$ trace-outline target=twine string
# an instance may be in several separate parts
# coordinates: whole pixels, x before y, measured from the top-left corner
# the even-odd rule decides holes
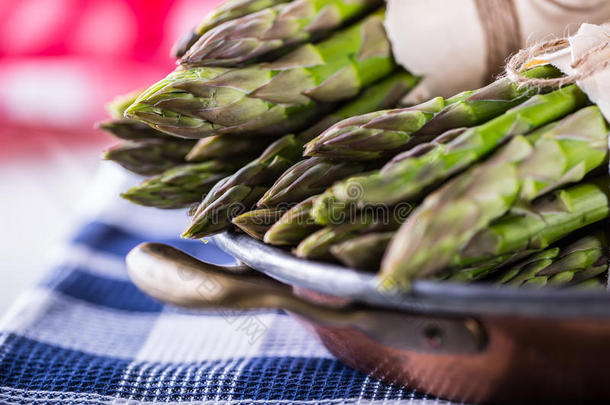
[[[490,82],[505,70],[511,80],[520,83],[527,83],[531,85],[546,86],[564,85],[582,79],[574,76],[554,79],[527,79],[520,76],[519,72],[523,65],[537,55],[548,53],[567,47],[569,43],[566,39],[554,40],[535,45],[528,49],[519,51],[522,45],[520,19],[515,4],[515,0],[474,0],[475,5],[484,34],[486,45],[486,67],[485,80]],[[541,0],[567,12],[593,12],[607,5],[607,0],[599,0],[593,4],[580,6],[567,4],[562,0]],[[585,70],[583,64],[589,63],[584,60],[578,65],[584,74],[590,75],[605,68],[603,61],[592,67],[595,71],[589,73],[590,68]],[[592,49],[592,55],[583,55],[582,60],[592,58],[595,53]],[[506,56],[514,54],[509,64],[505,64]]]
[[[520,74],[527,63],[543,55],[559,51],[568,48],[570,44],[569,40],[565,38],[552,40],[536,44],[520,51],[510,58],[506,65],[505,71],[508,79],[521,85],[535,87],[560,87],[590,78],[597,73],[606,69],[610,66],[610,36],[609,40],[589,50],[571,63],[571,67],[574,71],[574,73],[558,78],[528,78],[524,77]]]

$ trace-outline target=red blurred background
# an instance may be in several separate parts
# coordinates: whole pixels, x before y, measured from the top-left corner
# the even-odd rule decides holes
[[[218,0],[0,0],[0,316],[21,291],[36,282],[48,267],[56,246],[60,246],[80,222],[90,220],[91,214],[77,214],[80,208],[89,204],[82,197],[108,173],[121,177],[123,173],[111,163],[100,161],[100,151],[115,140],[92,128],[95,122],[105,118],[104,104],[115,96],[150,84],[165,76],[175,65],[169,54],[171,45],[185,31],[191,29]],[[117,190],[103,189],[103,198],[119,201]]]
[[[174,63],[169,56],[171,45],[183,32],[197,24],[202,17],[219,0],[0,0],[0,113],[3,118],[0,122],[0,161],[21,156],[44,153],[47,148],[66,147],[76,148],[110,141],[92,128],[94,121],[104,118],[103,104],[114,96],[152,83],[171,70]]]

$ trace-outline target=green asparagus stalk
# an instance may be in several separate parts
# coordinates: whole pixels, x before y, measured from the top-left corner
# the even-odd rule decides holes
[[[419,197],[425,189],[468,167],[485,156],[499,145],[502,141],[515,135],[531,131],[560,118],[584,106],[588,100],[583,92],[574,84],[550,93],[533,97],[502,115],[482,125],[462,131],[450,131],[430,142],[422,144],[397,156],[380,170],[366,175],[349,178],[334,185],[318,199],[312,211],[314,218],[322,224],[332,221],[332,216],[336,210],[342,210],[347,204],[355,204],[359,207],[381,204],[391,205]]]
[[[278,135],[305,127],[335,103],[348,99],[358,94],[361,89],[386,76],[395,68],[388,39],[383,28],[384,11],[382,10],[318,43],[304,45],[274,62],[241,69],[211,68],[196,68],[176,71],[141,94],[133,105],[125,111],[126,117],[143,121],[156,129],[173,135],[190,138],[200,138],[216,134],[237,134]]]
[[[485,278],[495,271],[513,261],[513,257],[524,257],[530,254],[532,252],[521,252],[521,254],[515,255],[509,255],[500,256],[478,265],[445,273],[438,274],[430,278],[433,279],[464,283],[468,283],[480,280]]]
[[[205,33],[193,44],[181,60],[182,64],[197,66],[220,66],[229,67],[251,62],[264,56],[282,51],[299,44],[309,42],[329,33],[357,17],[382,4],[382,0],[295,0],[287,4],[280,4],[246,16],[224,23]]]
[[[225,211],[227,206],[243,205],[243,199],[250,199],[253,195],[249,192],[245,193],[245,189],[252,190],[255,186],[259,192],[258,200],[278,176],[298,158],[301,147],[294,135],[288,135],[281,138],[268,147],[259,158],[252,161],[233,174],[218,182],[208,193],[194,213],[189,226],[183,233],[182,237],[195,239],[210,235],[214,232],[219,232],[230,226],[232,217],[222,219],[223,229],[215,218],[221,216],[216,212],[215,208]],[[240,214],[251,207],[243,206],[241,211],[228,211],[229,214],[233,213]],[[238,192],[228,192],[236,187],[240,187]],[[223,203],[216,204],[219,199]]]
[[[449,267],[454,268],[461,268],[484,262],[503,255],[527,251],[539,251],[577,230],[606,218],[609,212],[608,198],[609,190],[609,178],[603,177],[551,193],[536,200],[530,208],[526,209],[521,208],[515,209],[493,223],[487,228],[477,233],[461,250],[452,260]]]
[[[555,247],[540,251],[556,241],[585,225],[602,220],[609,211],[606,188],[608,179],[597,183],[578,185],[537,201],[529,212],[510,213],[478,234],[464,251],[453,260],[453,269],[434,277],[457,282],[469,282],[483,279],[505,264],[521,260],[527,256],[531,257],[497,276],[498,282],[507,283],[526,268],[532,270],[534,274],[547,268],[548,275],[562,272],[552,263],[559,255],[560,248]],[[361,235],[332,246],[331,251],[336,258],[349,267],[367,270],[378,270],[383,254],[395,232],[379,232]],[[587,269],[597,259],[592,252],[584,249],[582,243],[587,241],[590,247],[598,243],[604,253],[608,242],[605,234],[595,233],[593,242],[587,236],[564,252],[572,252],[571,259],[585,262]],[[576,268],[578,264],[567,260],[558,263]],[[547,218],[551,227],[545,230]],[[559,206],[560,210],[554,211]]]
[[[457,282],[470,282],[487,279],[491,276],[500,284],[509,284],[511,280],[515,279],[513,285],[520,284],[527,279],[548,268],[542,275],[550,275],[562,272],[565,267],[584,269],[592,267],[598,260],[597,251],[606,254],[608,241],[604,232],[597,232],[592,236],[583,237],[568,248],[551,247],[542,251],[534,244],[530,248],[521,246],[517,252],[510,252],[490,258],[482,263],[463,268],[455,268],[435,276],[433,278]],[[373,271],[379,270],[383,255],[395,233],[390,231],[365,234],[347,240],[331,247],[332,255],[347,266],[352,268]],[[516,239],[523,236],[516,233],[518,227],[524,224],[521,215],[509,214],[495,225],[491,226],[492,232],[497,231],[508,245],[512,245]],[[551,240],[543,243],[543,247],[564,237],[575,228],[569,226],[565,232],[553,235]],[[515,261],[520,263],[503,271],[496,275],[495,271]],[[562,221],[570,222],[574,220],[572,215],[566,215],[563,219],[559,218],[558,223]],[[514,233],[501,231],[500,226],[504,226],[511,232],[514,228]],[[555,264],[557,257],[567,257]],[[519,274],[523,276],[518,283],[516,278]],[[479,241],[486,241],[484,237],[479,237]],[[466,263],[474,261],[466,258]],[[481,262],[480,257],[473,262]],[[485,234],[487,230],[480,233]]]
[[[607,129],[604,118],[596,105],[579,111],[526,137],[521,135],[516,136],[486,162],[472,168],[426,197],[422,204],[414,211],[409,221],[398,231],[389,247],[384,263],[386,273],[407,287],[413,278],[420,278],[435,274],[445,268],[453,256],[480,230],[486,228],[491,221],[503,215],[516,203],[527,203],[551,190],[567,183],[580,181],[585,175],[602,164],[607,156]]]
[[[378,110],[391,108],[398,104],[403,97],[409,93],[418,83],[420,79],[401,69],[399,69],[383,79],[364,89],[357,97],[315,123],[306,129],[299,133],[298,139],[304,143],[310,141],[335,124],[350,117],[367,113]]]
[[[112,119],[96,123],[96,128],[104,131],[120,139],[131,141],[136,141],[148,139],[170,139],[175,138],[154,129],[147,125],[140,122],[129,119],[121,118],[123,119]]]
[[[494,222],[487,228],[477,233],[468,243],[452,260],[448,270],[435,277],[455,281],[471,281],[486,277],[493,270],[504,264],[509,263],[542,251],[554,243],[575,231],[605,219],[610,213],[610,180],[606,175],[591,181],[560,190],[537,199],[529,210],[519,209],[509,213]],[[540,260],[536,265],[548,267],[549,263],[541,262],[545,259],[552,260],[557,252],[551,249],[532,257]],[[381,279],[388,280],[386,288],[404,285],[392,275],[385,272],[382,261]]]
[[[105,108],[107,112],[112,119],[117,120],[124,119],[124,113],[131,104],[133,104],[140,94],[142,93],[143,89],[139,89],[130,92],[116,97],[105,105]]]
[[[330,250],[334,257],[347,266],[352,268],[373,271],[377,271],[380,267],[383,256],[388,246],[396,232],[392,231],[386,232],[378,232],[361,235],[332,246]],[[531,254],[531,251],[526,251],[513,254],[508,254],[494,258],[484,263],[472,267],[461,269],[454,269],[448,272],[436,275],[433,279],[443,280],[447,279],[464,282],[477,280],[486,276],[492,271],[505,264],[514,262]]]
[[[279,220],[282,215],[286,212],[286,207],[280,207],[278,208],[268,208],[255,210],[246,212],[232,219],[233,224],[247,234],[256,239],[263,240],[265,234],[273,224]]]
[[[392,231],[397,229],[404,218],[397,218],[393,215],[387,216],[369,212],[364,212],[359,215],[337,225],[329,225],[315,232],[304,239],[293,251],[296,256],[303,258],[314,259],[333,260],[333,256],[330,249],[334,245],[364,234],[385,231]]]
[[[386,78],[365,89],[356,99],[326,116],[298,135],[298,141],[307,142],[334,124],[352,115],[377,109],[387,108],[394,105],[416,85],[419,79],[403,70],[399,70]],[[207,159],[241,156],[260,153],[273,142],[274,138],[255,137],[232,137],[216,135],[199,140],[187,156],[187,160],[192,161],[209,160]]]
[[[106,105],[106,110],[112,118],[95,124],[97,128],[121,139],[128,140],[157,139],[162,138],[169,139],[170,137],[163,133],[155,130],[147,125],[136,121],[124,118],[124,112],[137,98],[142,90],[138,90],[117,97]]]
[[[271,138],[259,137],[254,138],[246,137],[218,136],[212,136],[198,140],[186,156],[186,160],[190,162],[198,162],[211,159],[241,157],[248,156],[254,158],[266,149],[275,139]]]
[[[335,258],[347,266],[356,269],[371,271],[377,271],[383,255],[395,232],[379,232],[366,234],[335,244],[330,247],[330,251]]]
[[[306,145],[305,156],[326,157],[335,159],[356,160],[369,160],[376,159],[399,152],[418,140],[412,136],[445,107],[445,100],[440,96],[425,103],[412,107],[395,110],[379,111],[350,118],[337,124]],[[429,139],[420,138],[422,142]]]
[[[548,249],[500,273],[496,278],[499,285],[521,286],[533,278],[539,278],[538,282],[544,281],[552,285],[559,280],[574,285],[595,277],[608,270],[608,242],[605,232],[599,231],[592,235],[585,236],[562,248],[557,247]],[[556,275],[561,275],[559,279],[554,279]],[[564,277],[572,275],[568,280]]]
[[[198,27],[191,31],[186,33],[173,47],[171,53],[174,57],[179,58],[183,56],[188,50],[199,38],[202,35],[221,24],[262,10],[283,3],[291,1],[289,0],[227,0],[207,15],[205,17]]]
[[[258,203],[258,207],[270,207],[283,203],[292,203],[301,201],[324,190],[335,182],[356,173],[361,172],[372,165],[367,164],[344,162],[320,158],[312,158],[299,161],[284,172]],[[402,70],[377,84],[372,88],[365,90],[358,99],[335,112],[329,115],[313,129],[317,132],[322,132],[323,127],[327,128],[337,122],[354,115],[356,111],[364,111],[371,110],[371,106],[376,105],[380,107],[393,105],[409,91],[417,83],[418,79],[403,71]],[[314,132],[310,129],[299,134],[299,140],[304,142],[313,138]]]
[[[264,236],[264,242],[273,245],[296,245],[306,237],[320,228],[313,220],[309,213],[313,204],[315,195],[293,206],[285,213],[271,226]]]
[[[152,139],[147,139],[136,142],[128,141],[124,142],[112,147],[104,152],[103,156],[105,159],[114,161],[126,169],[140,175],[156,175],[175,166],[185,163],[185,157],[193,145],[193,142],[182,140]]]
[[[434,277],[451,281],[468,282],[484,278],[499,267],[505,264],[517,261],[534,253],[580,228],[605,218],[608,212],[607,202],[605,194],[608,183],[605,179],[597,184],[578,186],[539,200],[530,211],[517,211],[507,215],[476,235],[464,250],[451,261],[453,269]],[[343,242],[330,247],[334,257],[349,267],[367,270],[379,269],[383,254],[395,232],[379,232],[350,237]],[[317,228],[313,224],[311,229],[300,236],[300,240]],[[550,248],[545,254],[554,251]],[[549,228],[545,228],[548,220]]]
[[[326,117],[312,129],[303,132],[297,137],[289,135],[279,139],[266,149],[261,156],[250,163],[210,191],[193,217],[191,224],[184,233],[184,237],[199,238],[207,235],[209,231],[207,227],[211,222],[207,215],[215,215],[213,210],[206,208],[216,199],[225,193],[227,189],[236,185],[257,186],[269,188],[282,172],[297,161],[301,154],[304,142],[321,130],[321,124],[331,125],[348,116],[374,110],[380,106],[398,102],[418,80],[403,70],[394,74],[372,87],[363,91],[359,97]],[[223,230],[215,225],[214,230]],[[230,227],[230,221],[225,224]]]
[[[266,190],[266,187],[256,186],[235,185],[227,190],[207,205],[200,204],[195,213],[195,218],[197,218],[197,226],[206,230],[206,235],[211,235],[228,229],[232,223],[232,219],[251,209]],[[184,237],[192,237],[185,232]]]
[[[597,257],[592,262],[590,258],[594,253],[593,249],[595,244],[607,245],[606,236],[601,232],[597,232],[592,236],[584,237],[570,246],[566,245],[560,247],[556,246],[540,251],[535,249],[519,251],[513,254],[502,255],[480,264],[474,266],[456,270],[450,270],[433,278],[459,282],[487,281],[494,280],[498,284],[506,284],[519,285],[528,279],[536,277],[538,273],[548,268],[555,268],[560,269],[554,273],[567,272],[567,267],[582,270],[592,267]],[[519,263],[509,268],[505,267],[515,262]],[[602,251],[599,245],[596,250]],[[567,257],[564,262],[563,256]],[[509,282],[514,279],[513,283]]]
[[[588,289],[602,287],[601,280],[599,276],[603,275],[607,280],[608,264],[600,264],[583,270],[575,269],[576,270],[568,269],[563,272],[550,276],[538,276],[528,279],[521,284],[522,287],[531,288],[553,287],[555,288],[576,287]]]
[[[448,100],[446,108],[430,120],[422,129],[417,132],[417,137],[434,137],[448,130],[463,127],[470,127],[482,124],[504,113],[509,109],[514,107],[529,99],[536,94],[545,93],[553,89],[545,89],[522,87],[505,78],[502,78],[480,89],[459,94]],[[562,76],[562,72],[551,65],[541,65],[525,71],[521,75],[527,78],[554,78]]]
[[[368,167],[360,163],[342,162],[338,162],[323,158],[311,158],[302,160],[289,168],[282,174],[268,191],[263,196],[257,204],[260,207],[274,207],[280,204],[292,203],[300,201],[313,195],[319,194],[336,181],[343,179],[351,175],[364,171]]]
[[[214,160],[201,163],[180,165],[168,170],[157,176],[151,178],[121,194],[122,197],[136,204],[165,209],[171,209],[187,207],[199,201],[212,187],[218,181],[242,163],[238,161],[228,162]]]
[[[573,285],[572,288],[575,289],[591,291],[607,291],[608,277],[607,271],[601,274],[601,275]]]
[[[537,273],[548,267],[559,257],[561,250],[559,247],[551,247],[553,248],[546,249],[538,253],[518,264],[502,271],[502,272],[494,277],[499,279],[495,282],[500,285],[505,284],[518,286],[530,279],[535,277]]]
[[[504,78],[476,91],[461,93],[445,101],[439,97],[417,106],[385,111],[380,111],[348,119],[335,125],[306,145],[305,155],[356,160],[376,159],[383,156],[394,155],[419,143],[428,141],[447,130],[478,125],[500,115],[528,99],[540,90],[521,86]],[[523,73],[527,77],[555,77],[559,72],[551,66],[541,66]]]

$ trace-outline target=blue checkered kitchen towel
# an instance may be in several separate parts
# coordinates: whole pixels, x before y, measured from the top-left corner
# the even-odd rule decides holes
[[[80,404],[182,402],[211,403],[380,403],[437,404],[445,402],[420,393],[386,384],[362,374],[336,361],[318,341],[281,311],[230,313],[186,311],[163,304],[143,294],[128,279],[123,258],[131,248],[143,241],[159,241],[169,243],[214,263],[229,263],[234,260],[211,243],[183,241],[175,238],[186,221],[184,212],[164,212],[132,206],[115,196],[133,180],[117,170],[106,166],[102,171],[92,191],[84,203],[87,221],[59,255],[46,278],[19,299],[0,323],[0,404],[76,403]]]

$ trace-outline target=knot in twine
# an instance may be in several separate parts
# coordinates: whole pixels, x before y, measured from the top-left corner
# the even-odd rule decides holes
[[[590,78],[597,73],[604,70],[610,66],[610,35],[607,41],[589,50],[571,63],[573,73],[557,78],[526,78],[520,74],[529,63],[536,60],[537,57],[559,51],[570,47],[570,41],[566,38],[551,40],[536,44],[528,48],[521,50],[509,59],[505,67],[506,77],[513,82],[517,83],[522,86],[537,87],[537,88],[550,87],[560,87]],[[539,62],[543,63],[546,61],[542,60]]]

